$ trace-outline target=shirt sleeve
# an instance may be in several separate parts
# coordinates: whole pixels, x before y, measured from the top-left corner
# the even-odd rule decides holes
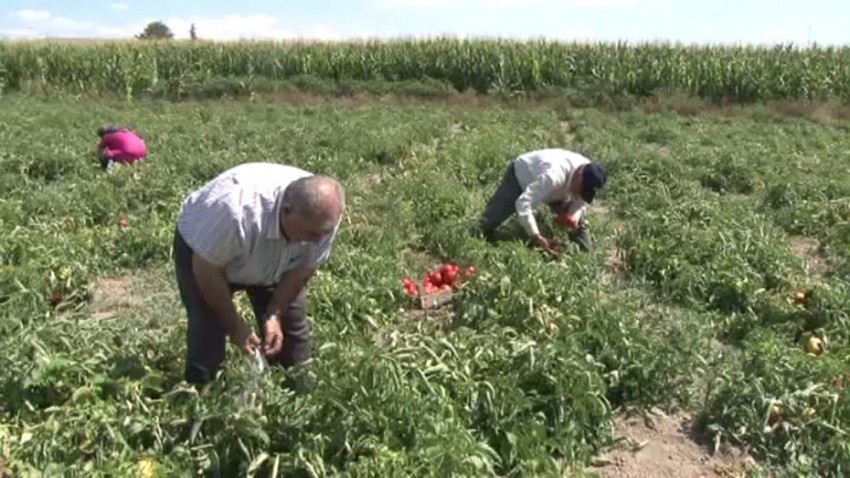
[[[220,267],[224,267],[236,260],[244,258],[248,252],[248,242],[240,220],[225,202],[221,202],[197,204],[191,205],[186,208],[182,222],[181,234],[186,242],[195,252],[208,261]]]
[[[524,190],[515,203],[518,220],[523,228],[529,236],[539,235],[539,230],[533,214],[533,207],[537,204],[541,204],[554,188],[555,183],[553,178],[548,172],[541,175]]]

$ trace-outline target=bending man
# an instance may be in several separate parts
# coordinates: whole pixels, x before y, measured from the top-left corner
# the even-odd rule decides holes
[[[587,205],[592,203],[598,191],[606,185],[607,175],[603,166],[575,152],[555,148],[534,151],[523,154],[511,161],[503,176],[502,182],[489,201],[481,218],[481,228],[486,237],[491,237],[496,229],[515,212],[518,220],[535,245],[557,258],[562,252],[556,243],[541,234],[533,214],[534,207],[539,204],[547,204],[552,211],[559,215],[559,223],[569,224],[569,238],[587,252],[591,249],[591,241],[585,218]]]
[[[309,359],[311,351],[307,313],[306,286],[316,270],[328,260],[345,206],[344,189],[336,180],[289,166],[267,163],[246,163],[225,171],[201,188],[191,193],[183,204],[174,244],[174,253],[178,286],[188,317],[186,380],[191,383],[203,383],[213,379],[225,357],[226,337],[244,353],[251,354],[259,347],[271,363],[289,367]],[[240,289],[247,292],[263,339],[262,343],[250,326],[238,316],[231,295]]]

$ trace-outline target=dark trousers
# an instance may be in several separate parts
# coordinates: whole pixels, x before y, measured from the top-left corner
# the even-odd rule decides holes
[[[100,152],[99,151],[97,156],[101,166],[102,170],[106,171],[109,167],[109,162],[110,162],[109,158]]]
[[[190,383],[205,383],[213,380],[224,360],[227,340],[226,333],[201,295],[193,274],[192,259],[193,252],[178,231],[175,235],[174,244],[174,256],[177,281],[181,299],[188,315],[186,381]],[[281,365],[287,368],[305,361],[311,356],[311,348],[307,315],[306,286],[284,313],[282,328],[284,337],[282,350],[277,356],[268,357],[269,365]],[[243,290],[248,294],[262,338],[263,334],[263,319],[274,289],[273,287],[259,287],[230,284],[231,294]]]
[[[486,205],[485,210],[481,217],[480,226],[481,230],[486,237],[492,237],[496,229],[512,215],[516,212],[515,202],[523,192],[514,172],[514,164],[512,161],[504,173],[501,183]],[[585,251],[589,251],[592,246],[591,236],[586,222],[582,220],[577,229],[568,233],[569,239]],[[556,214],[567,210],[569,203],[564,200],[547,204],[552,212]]]

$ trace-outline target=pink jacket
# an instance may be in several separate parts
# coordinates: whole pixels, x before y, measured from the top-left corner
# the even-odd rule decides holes
[[[98,146],[98,150],[106,149],[105,156],[113,161],[130,163],[143,160],[147,156],[148,150],[145,141],[135,132],[128,130],[121,130],[114,132],[105,134],[102,138]]]

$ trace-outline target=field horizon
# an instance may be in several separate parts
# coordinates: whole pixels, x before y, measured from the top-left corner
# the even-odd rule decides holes
[[[0,44],[0,259],[0,320],[5,365],[0,366],[0,470],[15,476],[593,476],[614,477],[643,472],[744,476],[846,476],[850,469],[850,415],[847,278],[850,273],[850,113],[846,65],[791,71],[781,83],[772,74],[794,65],[826,65],[850,51],[735,50],[740,62],[729,76],[704,69],[733,53],[653,49],[505,47],[434,41],[412,56],[409,43],[378,48],[369,62],[360,50],[308,45],[286,57],[298,68],[262,70],[284,50],[139,45],[106,47]],[[242,408],[236,401],[251,379],[250,362],[230,347],[223,376],[200,393],[182,383],[186,321],[174,281],[170,246],[183,197],[227,168],[249,161],[279,162],[334,176],[347,188],[348,210],[330,261],[310,285],[310,307],[315,353],[305,370],[318,380],[317,390],[305,395],[284,390],[281,370],[262,378],[257,402]],[[511,157],[543,146],[571,148],[607,165],[611,181],[589,212],[594,248],[587,255],[570,246],[562,261],[552,262],[527,246],[515,218],[506,223],[492,245],[468,233]],[[452,261],[478,269],[448,307],[425,316],[404,292],[403,280]],[[144,164],[102,172],[94,159],[95,130],[106,122],[127,125],[143,133],[152,152]],[[448,51],[461,55],[424,80],[420,69],[438,64]],[[564,58],[587,61],[572,77],[558,72]],[[609,76],[582,84],[594,65],[606,65]],[[538,219],[551,234],[567,238],[543,210]],[[253,324],[246,299],[238,294],[239,313]]]
[[[717,103],[730,102],[745,104],[775,100],[850,101],[850,46],[745,45],[680,44],[668,42],[564,42],[548,40],[471,39],[437,36],[431,38],[329,42],[325,41],[145,41],[137,40],[0,42],[0,92],[36,89],[59,89],[76,93],[124,95],[128,98],[147,96],[181,99],[200,90],[227,95],[297,89],[350,91],[377,85],[386,90],[399,90],[426,95],[470,92],[501,95],[569,95],[590,101],[639,99],[681,94]]]

